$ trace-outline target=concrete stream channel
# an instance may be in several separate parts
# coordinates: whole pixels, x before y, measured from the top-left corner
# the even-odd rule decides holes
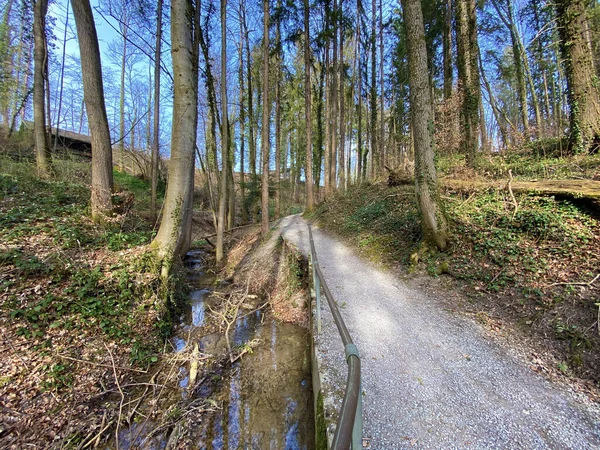
[[[252,341],[258,342],[251,351],[212,377],[218,383],[206,383],[194,391],[194,395],[208,399],[215,404],[215,409],[206,416],[192,433],[197,443],[193,448],[204,449],[271,449],[310,450],[314,448],[314,423],[309,330],[293,324],[277,322],[269,311],[258,310],[249,314],[241,312],[230,332],[231,348],[247,345]],[[189,306],[181,318],[171,341],[175,355],[197,344],[201,354],[221,355],[227,352],[227,344],[223,331],[211,333],[205,329],[205,320],[219,300],[211,291],[215,279],[204,272],[204,253],[198,250],[188,252],[184,262],[188,271],[188,280],[191,287]],[[120,450],[133,448],[166,449],[169,435],[153,436],[151,440],[144,440],[144,430],[140,434],[135,425],[120,432]],[[189,399],[189,364],[182,360],[177,379],[181,390],[171,395],[173,404],[182,399]]]

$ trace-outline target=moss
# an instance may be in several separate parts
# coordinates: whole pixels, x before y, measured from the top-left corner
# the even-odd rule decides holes
[[[328,448],[326,425],[324,413],[324,402],[322,392],[319,392],[317,399],[317,409],[315,419],[315,450],[327,450]]]

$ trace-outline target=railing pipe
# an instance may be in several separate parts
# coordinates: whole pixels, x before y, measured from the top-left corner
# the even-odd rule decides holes
[[[350,448],[357,450],[362,448],[362,417],[361,382],[360,372],[361,368],[359,352],[352,340],[348,330],[324,278],[318,263],[311,227],[308,225],[311,251],[311,258],[313,266],[313,277],[315,284],[315,292],[317,299],[317,310],[318,330],[320,334],[320,287],[322,287],[343,343],[345,350],[346,361],[348,365],[348,372],[345,392],[331,447],[335,450],[346,450]]]

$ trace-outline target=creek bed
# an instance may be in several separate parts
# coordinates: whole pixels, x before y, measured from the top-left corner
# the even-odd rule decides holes
[[[231,348],[240,348],[251,345],[251,349],[243,357],[212,374],[210,382],[204,383],[189,396],[189,364],[183,362],[178,369],[178,381],[180,392],[170,396],[174,404],[182,399],[192,402],[203,397],[215,405],[214,410],[205,414],[195,429],[186,431],[200,449],[302,449],[310,450],[314,448],[314,425],[309,346],[309,331],[297,325],[277,322],[269,313],[258,310],[253,312],[243,311],[230,332]],[[227,340],[221,332],[209,333],[205,325],[209,308],[217,308],[219,301],[209,290],[215,279],[204,273],[204,255],[202,251],[188,252],[185,262],[188,272],[188,282],[194,288],[190,294],[190,305],[182,316],[171,342],[175,353],[187,351],[197,345],[201,353],[217,356],[227,353]],[[168,439],[163,434],[144,441],[141,448],[166,449]],[[121,432],[120,449],[131,448],[126,436],[140,434],[135,425]]]

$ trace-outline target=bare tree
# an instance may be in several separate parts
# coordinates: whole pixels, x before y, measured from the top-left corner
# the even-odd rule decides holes
[[[92,177],[91,202],[92,218],[100,219],[112,211],[112,192],[113,188],[112,165],[112,153],[109,129],[104,100],[104,93],[101,62],[97,36],[93,15],[89,0],[71,0],[72,7],[76,25],[80,51],[84,97],[92,143]]]
[[[193,171],[196,140],[197,98],[197,72],[194,67],[197,60],[193,50],[193,41],[192,23],[194,12],[191,0],[171,0],[171,51],[173,63],[174,85],[173,113],[168,182],[161,224],[152,245],[156,250],[163,277],[168,276],[175,256],[187,250],[184,245],[191,223],[190,219],[192,195],[194,184]]]
[[[48,8],[48,0],[37,0],[33,3],[34,11],[34,96],[33,100],[34,110],[34,135],[36,154],[36,161],[39,176],[44,177],[50,176],[52,169],[52,164],[46,127],[45,102],[45,88],[48,70],[47,67],[48,54],[46,38],[46,16]]]
[[[151,211],[152,217],[156,218],[157,210],[157,195],[158,179],[159,161],[160,157],[159,152],[160,109],[160,95],[161,69],[160,65],[161,59],[162,29],[163,0],[158,0],[157,4],[156,13],[157,22],[156,27],[155,58],[154,56],[154,105],[153,132],[151,156]]]

